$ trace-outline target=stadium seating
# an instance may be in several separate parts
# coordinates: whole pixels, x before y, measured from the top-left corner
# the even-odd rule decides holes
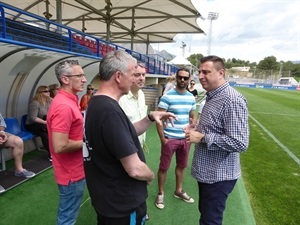
[[[31,140],[33,138],[33,134],[27,131],[22,131],[17,118],[15,117],[6,117],[8,118],[4,118],[6,125],[7,125],[6,132],[13,134],[20,137],[24,141]]]

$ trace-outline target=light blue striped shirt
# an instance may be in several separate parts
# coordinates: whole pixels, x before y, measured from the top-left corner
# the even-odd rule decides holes
[[[164,127],[164,133],[165,137],[170,138],[179,139],[183,139],[185,138],[185,134],[183,131],[183,127],[184,127],[189,124],[190,112],[190,111],[194,111],[196,107],[195,100],[194,96],[189,92],[187,91],[183,94],[177,92],[176,89],[172,89],[162,96],[159,103],[158,107],[164,109],[168,112],[174,113],[177,116],[178,120],[174,122],[174,127],[169,123],[168,122],[168,126]]]

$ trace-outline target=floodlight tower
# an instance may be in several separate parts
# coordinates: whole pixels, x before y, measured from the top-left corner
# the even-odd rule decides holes
[[[182,40],[182,46],[179,48],[182,48],[182,55],[184,58],[185,54],[185,51],[186,45]]]
[[[217,20],[219,15],[219,13],[215,12],[210,12],[209,11],[208,16],[207,20],[208,18],[210,23],[209,26],[208,41],[208,46],[207,55],[210,55],[211,44],[212,40],[212,22],[213,20]]]

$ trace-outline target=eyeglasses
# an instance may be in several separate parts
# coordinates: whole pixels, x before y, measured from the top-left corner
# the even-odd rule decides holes
[[[87,90],[94,90],[94,88],[87,88]]]
[[[64,75],[67,77],[73,77],[82,78],[86,76],[85,74],[77,74],[75,75]]]
[[[139,76],[145,77],[145,73],[134,73],[134,75],[133,73],[134,77],[139,78],[137,77],[141,77]]]
[[[49,90],[46,90],[42,91],[42,93],[46,93],[51,92]]]
[[[178,75],[175,77],[180,80],[184,79],[185,81],[189,80],[190,77],[185,77]]]

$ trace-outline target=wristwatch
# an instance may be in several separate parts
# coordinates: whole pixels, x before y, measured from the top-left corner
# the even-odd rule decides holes
[[[149,120],[152,122],[156,121],[155,120],[151,115],[151,113],[150,111],[148,115],[147,115]]]

